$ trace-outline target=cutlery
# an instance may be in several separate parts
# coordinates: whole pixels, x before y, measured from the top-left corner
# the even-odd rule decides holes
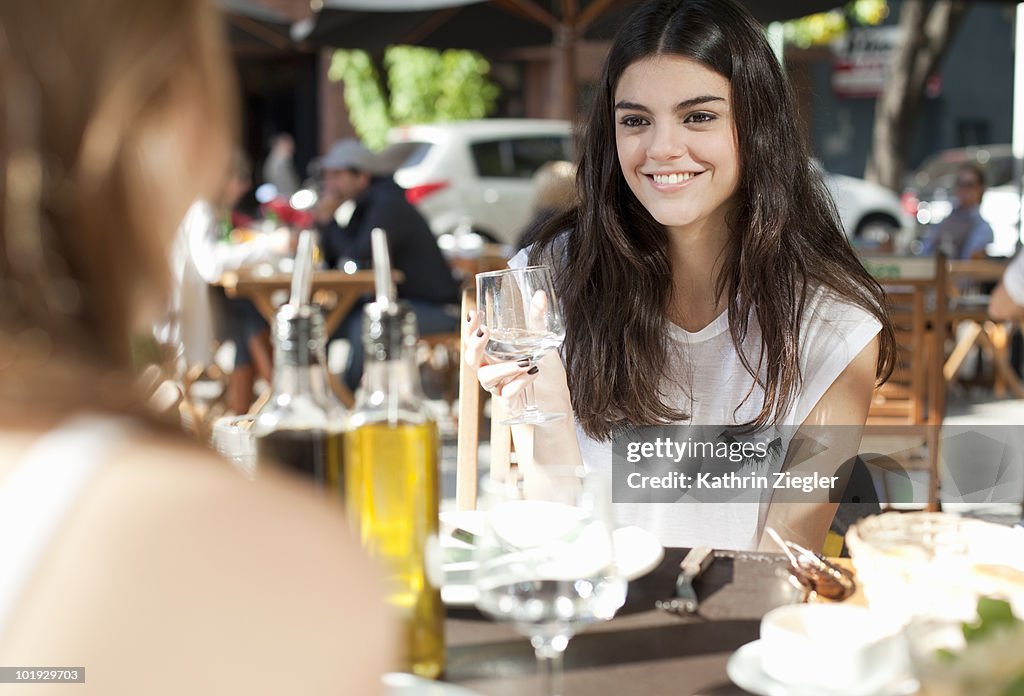
[[[849,571],[830,562],[821,556],[794,542],[785,540],[770,526],[765,530],[775,543],[780,546],[790,561],[789,570],[804,592],[804,603],[812,592],[823,598],[835,601],[841,601],[852,595],[856,588],[856,582]]]
[[[676,581],[675,596],[665,600],[656,601],[656,607],[661,610],[679,615],[696,613],[699,603],[697,596],[692,585],[693,581],[703,573],[714,559],[713,549],[707,547],[697,547],[689,551],[680,564],[680,572]]]

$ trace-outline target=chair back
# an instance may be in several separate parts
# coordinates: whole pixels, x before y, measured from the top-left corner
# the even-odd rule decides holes
[[[899,437],[904,451],[921,444],[927,447],[925,467],[929,474],[928,509],[939,509],[939,432],[946,409],[946,383],[943,372],[947,319],[948,298],[947,261],[943,255],[934,257],[862,257],[863,262],[886,292],[887,308],[896,333],[897,355],[893,373],[888,381],[875,389],[869,409],[864,439]],[[909,468],[922,468],[911,461],[902,463]],[[912,445],[902,445],[906,438],[914,440]]]
[[[460,351],[459,369],[458,432],[456,478],[456,506],[458,510],[471,510],[476,508],[479,467],[480,426],[483,420],[483,391],[478,382],[476,369],[465,362]],[[500,424],[505,415],[500,399],[491,399],[490,430],[490,474],[498,477],[510,468],[512,445],[511,427]],[[469,311],[476,311],[476,287],[465,287],[462,296],[462,333],[463,343],[468,337],[468,323],[464,320]]]
[[[888,310],[896,331],[897,355],[895,368],[889,381],[875,390],[869,411],[868,422],[881,424],[940,425],[944,416],[946,395],[943,367],[946,317],[948,299],[947,266],[944,256],[932,257],[864,257],[865,264],[885,290]]]

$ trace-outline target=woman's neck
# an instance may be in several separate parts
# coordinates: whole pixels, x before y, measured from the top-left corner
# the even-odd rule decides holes
[[[725,299],[716,297],[716,290],[728,242],[728,233],[724,228],[712,229],[706,227],[702,229],[669,230],[669,249],[673,280],[673,291],[667,317],[674,323],[688,331],[694,332],[706,327],[725,310]]]

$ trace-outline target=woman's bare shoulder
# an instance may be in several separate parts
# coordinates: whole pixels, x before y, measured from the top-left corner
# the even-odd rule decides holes
[[[8,664],[89,664],[94,668],[89,680],[115,677],[139,693],[181,693],[190,683],[212,692],[282,693],[294,689],[296,672],[301,671],[301,691],[323,694],[353,681],[372,694],[391,659],[391,625],[385,614],[380,576],[350,536],[340,505],[304,483],[269,472],[254,482],[244,479],[212,453],[186,440],[140,431],[111,449],[108,461],[81,497],[45,557],[7,635],[0,640],[0,656]],[[121,693],[110,680],[104,693]]]

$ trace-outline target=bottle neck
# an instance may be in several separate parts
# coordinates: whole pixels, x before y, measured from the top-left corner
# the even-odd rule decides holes
[[[306,396],[311,396],[318,399],[327,398],[331,393],[328,384],[324,362],[320,356],[315,353],[311,353],[303,359],[296,360],[294,354],[290,355],[280,349],[275,352],[275,367],[273,377],[273,392],[275,396],[287,394],[297,397]]]
[[[406,406],[418,405],[424,400],[414,349],[406,349],[398,357],[391,359],[383,359],[372,358],[368,354],[360,387],[360,403],[368,403],[376,406],[386,404],[402,404]]]

